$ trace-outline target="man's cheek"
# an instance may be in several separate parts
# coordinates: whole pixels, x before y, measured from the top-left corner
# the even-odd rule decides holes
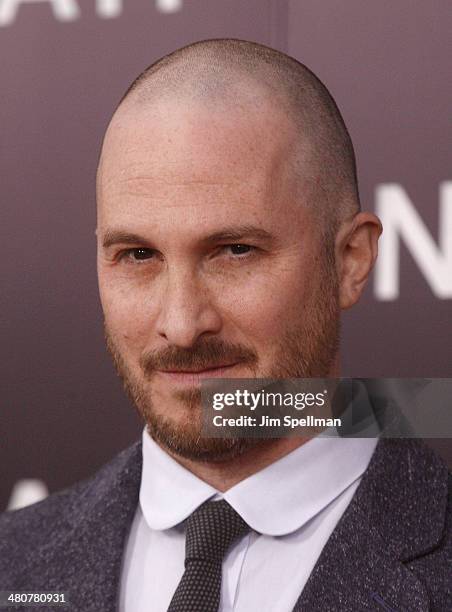
[[[121,347],[133,350],[135,352],[145,345],[151,334],[151,328],[148,317],[137,307],[132,304],[123,304],[113,301],[105,308],[104,312],[106,324],[111,334],[115,337],[116,341]]]

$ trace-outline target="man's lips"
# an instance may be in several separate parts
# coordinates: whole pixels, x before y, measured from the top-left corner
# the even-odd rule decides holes
[[[215,366],[200,370],[157,370],[158,374],[167,379],[176,382],[181,382],[191,384],[195,384],[206,378],[219,378],[228,376],[230,371],[237,363],[227,364]]]

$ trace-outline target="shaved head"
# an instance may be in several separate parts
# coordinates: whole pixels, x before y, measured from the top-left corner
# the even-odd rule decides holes
[[[334,100],[322,82],[303,64],[283,53],[256,43],[231,39],[217,39],[193,43],[158,60],[143,71],[128,88],[119,105],[133,111],[134,107],[175,100],[187,104],[196,105],[227,114],[230,108],[242,108],[256,114],[270,107],[289,118],[296,137],[286,152],[285,162],[296,177],[300,188],[298,194],[300,201],[314,211],[323,234],[330,244],[341,221],[354,215],[360,208],[353,146],[345,124]]]

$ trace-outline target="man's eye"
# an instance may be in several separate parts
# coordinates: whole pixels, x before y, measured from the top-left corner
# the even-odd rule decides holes
[[[144,261],[152,258],[155,255],[151,249],[139,247],[140,248],[133,248],[125,250],[121,255],[119,259],[124,259],[131,263],[135,262]]]
[[[253,249],[254,247],[244,244],[233,244],[229,245],[225,245],[225,248],[229,250],[231,254],[241,256],[239,255],[245,256],[249,254]]]

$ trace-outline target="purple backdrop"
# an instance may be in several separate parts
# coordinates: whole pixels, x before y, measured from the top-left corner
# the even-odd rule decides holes
[[[379,267],[361,303],[344,316],[343,366],[345,376],[451,377],[452,219],[452,178],[450,168],[448,121],[452,95],[448,46],[451,26],[447,22],[449,2],[438,0],[434,3],[337,1],[203,0],[0,0],[0,153],[3,242],[2,271],[2,370],[0,510],[21,490],[13,486],[25,478],[36,479],[53,491],[83,478],[136,438],[142,426],[125,398],[105,352],[96,282],[94,177],[101,138],[115,104],[131,80],[149,63],[166,53],[194,40],[228,36],[253,40],[285,50],[312,68],[327,84],[343,112],[357,149],[363,206],[382,215],[386,228]],[[438,440],[432,443],[452,462],[451,442]]]

